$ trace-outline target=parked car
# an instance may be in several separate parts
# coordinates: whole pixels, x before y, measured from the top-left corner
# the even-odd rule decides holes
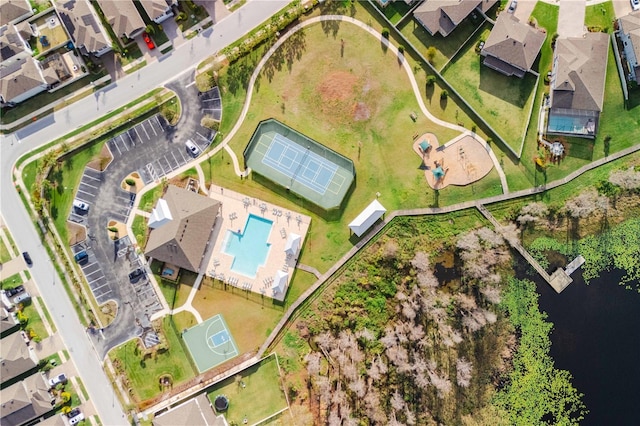
[[[26,301],[30,300],[31,298],[30,294],[27,292],[23,292],[18,295],[14,297],[12,301],[14,305],[17,305]]]
[[[12,297],[24,291],[24,286],[22,285],[18,285],[18,286],[11,288],[9,288],[5,290],[5,295],[6,293],[7,297]]]
[[[28,252],[27,253],[26,251],[22,253],[23,257],[24,260],[29,267],[31,267],[33,264],[32,260]]]
[[[59,384],[65,384],[67,383],[67,379],[66,375],[63,373],[49,379],[48,383],[50,387],[50,388],[54,388]]]
[[[193,141],[189,139],[186,142],[187,151],[192,157],[197,158],[200,154],[201,152],[199,148]]]
[[[517,0],[512,0],[510,3],[507,11],[509,12],[507,13],[514,13],[516,9],[517,5]]]
[[[83,264],[87,262],[89,257],[86,251],[84,250],[82,250],[74,255],[74,257],[75,261],[79,264]]]
[[[73,426],[83,420],[84,420],[84,416],[82,412],[77,408],[76,408],[67,413],[67,416],[69,420],[69,424]]]
[[[155,45],[154,43],[147,32],[143,32],[142,37],[143,35],[143,40],[144,40],[148,48],[151,50],[155,49]]]
[[[144,274],[143,268],[142,270],[140,267],[129,273],[129,280],[133,283],[134,283],[140,280],[140,279]]]
[[[640,0],[630,0],[632,9],[635,11],[640,10]]]
[[[73,203],[73,207],[77,210],[82,212],[86,212],[89,210],[89,206],[86,202],[76,199],[74,199]]]

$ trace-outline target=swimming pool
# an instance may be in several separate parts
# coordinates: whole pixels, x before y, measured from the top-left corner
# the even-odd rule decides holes
[[[248,217],[243,233],[228,230],[222,245],[222,252],[234,257],[231,267],[232,271],[239,273],[250,278],[255,278],[258,267],[264,265],[271,245],[267,241],[273,225],[273,221],[252,214]]]

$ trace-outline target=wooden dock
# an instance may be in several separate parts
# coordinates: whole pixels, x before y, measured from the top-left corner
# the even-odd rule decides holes
[[[505,238],[513,248],[517,250],[538,273],[557,293],[561,293],[573,280],[570,275],[586,261],[580,254],[564,269],[559,267],[551,276],[546,271],[528,251],[524,248],[520,242],[512,241]],[[488,219],[494,226],[496,231],[502,233],[502,226],[486,208],[482,203],[476,203],[476,207],[484,217]]]

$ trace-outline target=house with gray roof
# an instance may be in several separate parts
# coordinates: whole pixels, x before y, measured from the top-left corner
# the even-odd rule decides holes
[[[200,195],[188,190],[174,186],[169,186],[163,198],[163,220],[148,224],[151,229],[145,251],[147,257],[159,260],[193,272],[199,272],[221,205],[219,201]]]
[[[104,15],[107,22],[109,23],[117,37],[124,37],[132,39],[143,32],[146,27],[137,9],[132,0],[98,0],[97,2]]]
[[[595,138],[598,127],[599,116],[602,111],[608,55],[609,37],[606,33],[587,33],[581,37],[560,38],[556,40],[551,80],[550,105],[547,127],[547,134],[568,135],[589,138]]]
[[[150,19],[156,23],[160,24],[174,15],[170,4],[168,4],[166,0],[139,0],[140,3]]]
[[[629,73],[628,78],[633,81],[640,82],[640,11],[635,11],[623,16],[618,19],[618,36],[622,42],[624,54],[622,60],[627,62]]]
[[[54,75],[49,74],[45,77],[38,61],[32,58],[28,58],[23,61],[19,61],[12,66],[2,70],[0,78],[0,104],[4,106],[13,106],[30,98],[48,89],[59,81]]]
[[[28,0],[2,0],[0,3],[0,27],[2,26],[19,22],[33,15],[34,13]]]
[[[33,349],[28,346],[20,333],[13,333],[0,340],[0,388],[4,388],[25,377],[32,374],[37,370],[39,360]]]
[[[546,37],[545,33],[519,21],[513,14],[501,13],[498,17],[493,28],[480,54],[484,57],[484,65],[508,76],[516,76],[521,78],[530,71],[538,55]]]
[[[4,337],[15,332],[19,329],[19,323],[14,316],[14,314],[10,313],[2,306],[0,309],[0,337]]]
[[[111,51],[111,42],[107,32],[102,25],[99,18],[94,10],[89,4],[88,0],[56,0],[54,5],[62,22],[70,36],[76,48],[86,55],[92,55],[99,57],[110,51]]]
[[[0,27],[0,70],[4,74],[8,68],[15,68],[16,64],[22,61],[23,62],[32,56],[32,51],[28,42],[28,38],[23,37],[29,34],[24,34],[12,24]]]
[[[205,394],[202,394],[157,416],[153,420],[153,426],[174,426],[179,424],[183,424],[193,426],[229,426],[223,415],[216,416],[212,406]]]
[[[497,0],[425,0],[419,7],[414,10],[413,15],[416,20],[432,35],[439,34],[444,37],[448,35],[466,18],[476,9],[481,12],[484,13],[499,2]]]
[[[48,387],[42,374],[35,374],[7,388],[0,390],[0,423],[4,426],[20,426],[26,424],[33,424],[35,420],[43,418],[55,409],[54,400],[48,391]]]

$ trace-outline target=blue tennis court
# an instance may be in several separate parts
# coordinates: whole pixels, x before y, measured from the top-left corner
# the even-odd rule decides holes
[[[275,134],[262,160],[263,164],[267,165],[277,170],[292,180],[296,180],[321,195],[325,193],[335,174],[338,169],[337,165],[313,152],[291,141],[285,137],[279,134]]]

